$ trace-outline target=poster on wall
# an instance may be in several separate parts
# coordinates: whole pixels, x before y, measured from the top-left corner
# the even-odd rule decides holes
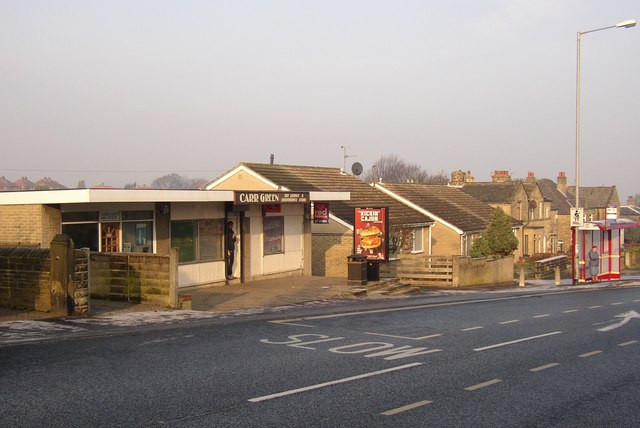
[[[388,261],[388,208],[355,208],[355,215],[354,240],[354,253],[360,255],[366,256],[367,260],[372,261]]]
[[[313,212],[313,222],[316,224],[329,224],[329,203],[325,203],[315,202]]]

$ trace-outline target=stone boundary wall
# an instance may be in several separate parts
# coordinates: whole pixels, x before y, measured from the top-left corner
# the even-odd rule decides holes
[[[52,311],[51,271],[51,258],[50,249],[46,248],[18,247],[0,247],[0,306],[19,309],[47,312]],[[67,315],[86,315],[89,310],[88,290],[89,286],[88,259],[88,250],[75,250],[73,284],[70,284],[68,291],[73,297],[73,313]]]
[[[514,285],[513,269],[514,263],[514,256],[509,256],[496,259],[488,258],[473,258],[466,256],[457,256],[453,258],[453,278],[452,287],[459,287],[489,285]]]
[[[153,304],[176,308],[177,300],[177,253],[169,255],[117,253],[108,253],[90,252],[90,286],[91,297],[95,298]]]

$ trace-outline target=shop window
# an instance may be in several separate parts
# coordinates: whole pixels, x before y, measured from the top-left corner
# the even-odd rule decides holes
[[[178,248],[179,252],[179,262],[183,263],[186,262],[196,262],[195,232],[196,233],[195,221],[172,221],[170,230],[171,232],[171,248]]]
[[[280,216],[275,217],[263,217],[263,254],[266,255],[279,254],[284,252],[284,217]]]
[[[199,220],[198,226],[199,259],[204,261],[217,260],[223,260],[223,246],[224,224],[224,220]]]
[[[223,249],[223,241],[224,227],[223,220],[192,220],[187,221],[171,221],[171,247],[179,249],[179,262],[183,263],[218,260],[223,260],[224,256]]]
[[[98,223],[89,223],[85,224],[62,224],[62,233],[68,235],[72,240],[76,249],[84,248],[88,248],[92,251],[98,251]]]
[[[153,223],[151,222],[135,221],[137,222],[123,222],[122,226],[123,242],[123,251],[128,252],[138,252],[151,253],[153,250],[153,232],[152,234]]]

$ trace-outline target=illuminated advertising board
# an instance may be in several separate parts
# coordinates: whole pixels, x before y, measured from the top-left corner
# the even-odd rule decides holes
[[[354,247],[354,254],[365,256],[368,261],[387,261],[389,251],[388,228],[388,208],[355,208]]]

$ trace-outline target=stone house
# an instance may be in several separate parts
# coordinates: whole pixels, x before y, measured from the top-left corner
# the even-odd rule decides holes
[[[403,203],[433,218],[435,223],[430,230],[432,243],[431,254],[448,256],[459,255],[464,256],[468,255],[474,240],[482,234],[490,223],[495,209],[488,204],[477,199],[464,192],[459,188],[443,185],[435,185],[416,183],[375,183],[374,187],[388,194]],[[517,237],[521,224],[517,223],[513,229]]]
[[[254,190],[258,191],[275,190],[297,192],[350,192],[350,199],[329,202],[329,222],[325,224],[311,223],[312,245],[312,275],[346,277],[348,272],[347,257],[354,254],[355,208],[387,207],[389,218],[389,259],[395,259],[401,257],[403,253],[424,252],[428,255],[431,251],[431,246],[429,229],[435,221],[429,216],[409,207],[339,168],[274,164],[250,163],[241,163],[204,186],[207,190]],[[386,267],[382,262],[381,271]]]

